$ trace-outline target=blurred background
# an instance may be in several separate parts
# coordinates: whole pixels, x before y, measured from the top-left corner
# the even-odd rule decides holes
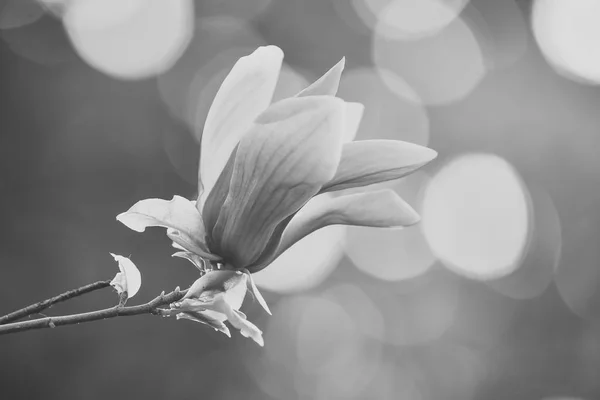
[[[117,222],[114,217],[145,197],[194,196],[198,158],[198,140],[213,96],[233,63],[262,44],[279,45],[286,54],[274,100],[293,95],[346,56],[346,66],[338,96],[367,106],[357,139],[401,139],[434,148],[440,155],[429,167],[390,185],[422,214],[421,225],[402,230],[330,227],[308,237],[255,277],[274,313],[270,318],[249,297],[243,311],[265,332],[264,349],[234,331],[231,339],[197,323],[138,316],[0,337],[0,386],[3,398],[88,399],[456,399],[567,400],[600,398],[600,156],[600,1],[589,0],[1,0],[0,5],[0,139],[2,241],[0,247],[0,314],[93,281],[111,279],[118,270],[109,252],[130,256],[142,272],[144,285],[132,304],[146,302],[163,290],[189,286],[198,273],[187,261],[171,258],[170,242],[160,228],[137,234]],[[51,316],[113,306],[117,297],[107,289],[47,310]]]

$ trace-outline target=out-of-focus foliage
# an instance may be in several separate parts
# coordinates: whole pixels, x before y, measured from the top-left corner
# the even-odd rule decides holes
[[[274,313],[267,317],[256,302],[248,301],[243,310],[265,333],[263,350],[235,334],[231,340],[208,329],[149,316],[113,320],[1,337],[2,366],[0,385],[9,398],[79,398],[352,399],[594,399],[600,397],[600,258],[598,205],[600,201],[600,128],[597,45],[598,7],[594,1],[550,0],[523,1],[509,0],[247,0],[145,1],[1,0],[0,5],[0,159],[3,220],[0,283],[1,309],[7,312],[60,291],[114,276],[114,263],[107,251],[131,256],[144,275],[144,284],[131,304],[194,281],[198,273],[187,261],[170,258],[169,241],[156,229],[142,236],[123,228],[113,217],[141,197],[195,196],[200,134],[212,99],[235,60],[264,44],[277,44],[287,53],[275,99],[291,96],[345,56],[347,65],[338,96],[367,106],[357,139],[401,139],[434,148],[441,155],[433,165],[402,181],[381,185],[399,192],[424,217],[420,226],[399,230],[328,228],[298,243],[274,265],[255,277]],[[114,294],[105,291],[53,307],[48,314],[64,314],[114,305]]]

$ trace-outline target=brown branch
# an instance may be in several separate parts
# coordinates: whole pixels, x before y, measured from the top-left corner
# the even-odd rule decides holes
[[[162,293],[150,302],[140,305],[127,307],[117,306],[111,308],[90,312],[65,316],[49,317],[32,320],[0,325],[0,335],[36,329],[51,328],[66,325],[70,325],[123,316],[129,316],[147,314],[162,315],[160,307],[179,300],[185,295],[187,289],[182,291],[177,288],[174,291],[167,294]]]
[[[30,315],[38,313],[48,308],[57,303],[65,301],[82,295],[100,289],[110,286],[110,281],[99,281],[63,293],[48,299],[33,304],[0,317],[0,325],[15,321]]]

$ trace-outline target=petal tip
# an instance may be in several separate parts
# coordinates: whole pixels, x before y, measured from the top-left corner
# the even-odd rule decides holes
[[[341,75],[341,74],[345,68],[346,61],[346,57],[344,55],[334,66],[332,69],[333,71],[334,69],[337,74]]]
[[[144,232],[145,230],[145,225],[136,223],[136,218],[132,217],[129,211],[125,212],[121,213],[116,216],[116,220],[120,222],[127,227],[137,232]]]
[[[275,45],[268,45],[266,46],[257,47],[259,48],[254,52],[258,54],[262,53],[263,55],[267,55],[271,57],[279,59],[283,59],[284,55],[283,50],[279,47]]]
[[[434,150],[428,147],[425,147],[427,150],[426,154],[427,160],[426,162],[429,162],[435,159],[438,155],[437,151]]]
[[[411,211],[410,214],[407,218],[405,226],[411,226],[416,224],[420,222],[421,221],[421,217],[419,213],[418,213],[413,209],[411,207]]]

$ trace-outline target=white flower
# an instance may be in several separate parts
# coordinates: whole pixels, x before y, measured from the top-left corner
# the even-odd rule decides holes
[[[293,97],[270,104],[284,54],[277,46],[266,46],[239,60],[221,85],[207,116],[202,137],[198,185],[199,196],[196,202],[175,195],[172,200],[148,199],[140,201],[116,218],[130,228],[140,232],[151,226],[163,226],[179,251],[175,255],[189,260],[201,270],[218,262],[226,270],[257,272],[264,268],[293,244],[307,235],[328,225],[337,224],[383,227],[401,227],[419,222],[419,215],[393,191],[385,190],[327,198],[304,207],[310,199],[321,194],[400,178],[415,171],[436,157],[436,152],[426,147],[400,141],[374,140],[352,142],[362,117],[363,105],[356,103],[349,103],[335,97],[344,65],[343,59],[316,82]],[[230,314],[227,319],[233,324],[237,313]]]

